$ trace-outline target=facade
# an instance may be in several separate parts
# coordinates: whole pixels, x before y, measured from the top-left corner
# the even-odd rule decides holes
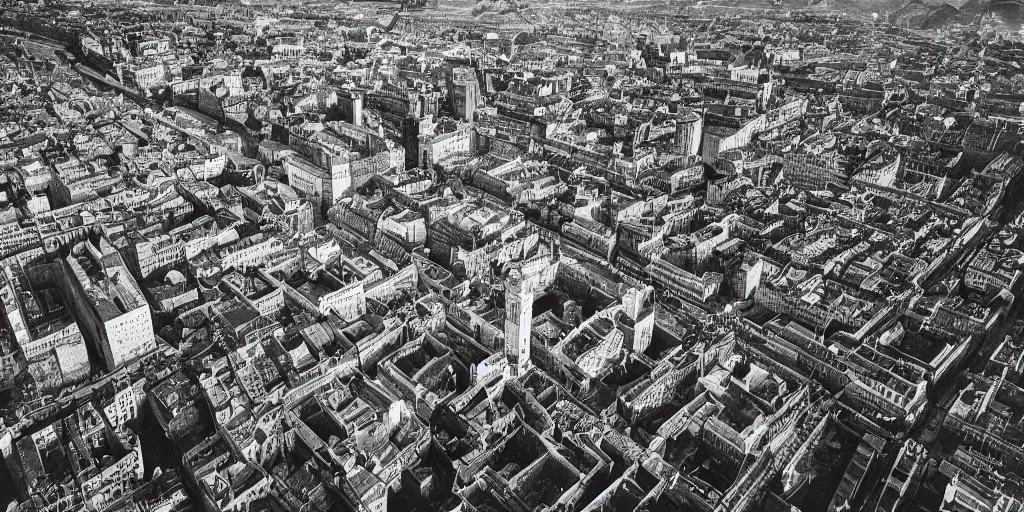
[[[156,348],[155,334],[148,304],[138,285],[119,255],[111,250],[104,253],[90,243],[85,243],[83,262],[71,256],[64,260],[64,267],[67,274],[67,292],[71,299],[71,308],[85,335],[88,342],[92,343],[102,355],[104,364],[108,370],[113,370],[139,358]]]
[[[325,198],[333,197],[333,177],[329,172],[298,156],[288,156],[283,160],[283,165],[287,173],[290,185],[307,196],[315,204],[322,204]]]

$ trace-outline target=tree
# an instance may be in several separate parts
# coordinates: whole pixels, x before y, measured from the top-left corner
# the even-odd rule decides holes
[[[1013,91],[1018,93],[1020,92],[1024,92],[1024,74],[1018,74],[1013,75],[1010,79],[1010,85]]]

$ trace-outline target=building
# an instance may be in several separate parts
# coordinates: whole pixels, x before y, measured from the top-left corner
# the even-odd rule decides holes
[[[449,86],[450,106],[460,120],[473,121],[476,109],[484,103],[478,80],[474,68],[460,67],[452,69]]]
[[[76,249],[77,253],[63,259],[63,279],[66,292],[71,300],[69,305],[88,342],[92,344],[103,359],[102,364],[111,371],[137,359],[157,348],[152,318],[147,300],[121,257],[105,240],[101,240],[101,248],[90,242],[82,242]]]

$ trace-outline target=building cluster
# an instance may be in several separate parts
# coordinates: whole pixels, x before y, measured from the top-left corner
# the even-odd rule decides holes
[[[0,503],[13,512],[653,511],[1024,511],[1024,331],[1019,296],[1024,258],[1024,45],[981,24],[912,32],[888,20],[781,10],[726,12],[642,2],[608,9],[597,4],[411,3],[187,5],[65,1],[4,3],[0,18]]]

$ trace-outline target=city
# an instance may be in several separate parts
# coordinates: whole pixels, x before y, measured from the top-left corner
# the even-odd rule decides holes
[[[0,507],[10,512],[848,512],[1024,512],[1024,300],[1024,84],[1024,2],[1016,0],[644,0],[630,1],[402,0],[398,1],[4,0],[0,2]]]

